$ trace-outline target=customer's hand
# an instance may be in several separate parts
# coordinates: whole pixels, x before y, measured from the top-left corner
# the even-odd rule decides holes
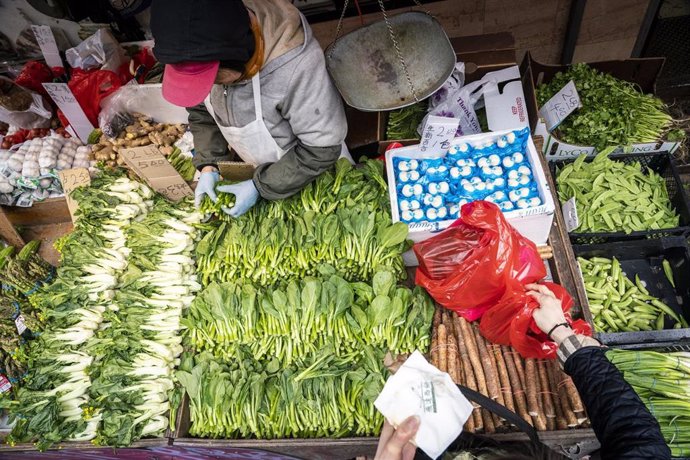
[[[538,327],[546,334],[552,330],[551,337],[555,342],[560,344],[564,339],[573,334],[573,332],[570,328],[563,326],[559,327],[552,331],[553,328],[558,324],[567,323],[565,316],[563,312],[561,302],[550,289],[543,285],[535,284],[525,285],[528,290],[527,294],[536,299],[539,303],[540,307],[533,310],[533,318]]]
[[[415,457],[416,446],[410,442],[417,432],[419,427],[420,421],[419,416],[411,416],[402,422],[396,431],[391,424],[386,421],[384,423],[376,453],[375,460],[411,460]]]
[[[208,195],[213,202],[217,202],[217,197],[215,189],[216,184],[219,180],[219,172],[214,170],[206,170],[201,173],[195,191],[195,205],[198,209],[200,205],[204,195]]]
[[[232,208],[222,207],[224,212],[232,217],[236,218],[247,212],[257,201],[259,197],[259,192],[254,184],[253,180],[249,179],[235,184],[221,186],[217,188],[217,192],[230,193],[235,195],[235,204]]]

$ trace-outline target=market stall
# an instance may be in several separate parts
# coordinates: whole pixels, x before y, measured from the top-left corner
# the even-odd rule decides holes
[[[350,109],[350,143],[366,156],[354,164],[343,158],[290,198],[260,201],[239,218],[228,216],[239,196],[218,191],[217,202],[206,196],[196,209],[192,199],[197,174],[187,112],[165,101],[160,84],[146,83],[146,77],[156,78],[156,63],[146,42],[122,47],[104,31],[88,38],[90,45],[106,49],[106,57],[89,55],[86,44],[75,47],[66,73],[34,63],[15,81],[3,81],[1,106],[11,115],[0,153],[0,282],[0,403],[8,420],[0,452],[58,449],[174,447],[255,448],[318,459],[344,459],[374,455],[384,418],[373,404],[389,379],[415,349],[454,381],[502,405],[538,431],[541,442],[573,459],[600,447],[580,393],[555,360],[556,345],[532,323],[531,313],[538,305],[526,298],[524,284],[537,281],[556,286],[571,328],[611,346],[607,354],[654,415],[675,458],[689,456],[687,391],[674,388],[688,382],[690,330],[690,205],[687,170],[677,160],[687,124],[672,119],[662,101],[652,95],[661,60],[550,68],[528,57],[519,68],[506,34],[449,41],[461,61],[432,97],[407,107],[368,115]],[[503,442],[530,442],[516,426],[475,403],[463,431]],[[581,96],[554,125],[549,119],[549,109],[571,80]],[[245,179],[248,164],[225,162],[219,187]],[[81,92],[91,78],[112,83],[108,91]]]

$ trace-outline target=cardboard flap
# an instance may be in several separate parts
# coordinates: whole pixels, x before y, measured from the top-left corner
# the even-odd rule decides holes
[[[193,195],[193,191],[186,182],[175,169],[153,144],[147,146],[123,149],[119,152],[126,164],[128,164],[138,176],[145,180],[155,191],[161,194],[171,201],[177,202],[188,196]]]
[[[221,176],[226,180],[236,182],[252,179],[256,168],[250,164],[242,162],[223,161],[218,163],[218,168]]]

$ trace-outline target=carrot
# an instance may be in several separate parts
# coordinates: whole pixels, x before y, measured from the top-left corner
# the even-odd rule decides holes
[[[554,393],[554,407],[556,415],[556,426],[558,430],[564,430],[568,428],[567,421],[566,421],[558,392],[557,378],[556,374],[558,370],[556,362],[551,362],[547,367],[547,374],[549,382],[550,391]]]
[[[561,372],[557,370],[557,382],[556,380],[558,395],[559,393],[559,399],[566,422],[569,428],[577,427],[578,423],[577,419],[570,405],[569,398],[563,381],[566,376]]]
[[[436,327],[434,327],[432,333],[431,346],[430,350],[431,354],[431,362],[435,367],[439,368],[439,358],[438,335],[438,331]]]
[[[438,306],[436,306],[434,313],[432,325],[433,329],[437,329],[440,324],[441,324],[442,314],[442,308]]]
[[[493,344],[489,346],[494,355],[497,366],[498,373],[501,386],[501,390],[505,404],[504,405],[510,410],[514,412],[515,408],[510,379],[508,375],[507,366],[502,354],[500,345]]]
[[[482,417],[484,424],[484,429],[485,433],[495,433],[496,429],[494,422],[492,413],[486,409],[482,409]]]
[[[448,372],[447,349],[447,333],[446,328],[444,324],[440,324],[438,327],[438,339],[439,358],[438,369],[444,372]]]
[[[447,338],[447,361],[448,373],[455,384],[460,383],[458,368],[458,353],[456,341],[455,337],[452,332],[452,329],[448,329]]]
[[[526,391],[527,388],[525,376],[524,365],[523,361],[519,354],[514,350],[512,350],[511,355],[515,364],[519,379],[524,390]]]
[[[539,360],[537,363],[540,382],[542,400],[546,419],[547,429],[553,431],[556,427],[556,416],[554,406],[553,398],[547,375],[546,370],[546,364],[544,360]]]
[[[463,364],[463,371],[464,381],[467,387],[473,390],[477,391],[477,385],[472,363],[470,360],[466,342],[461,324],[462,319],[457,315],[454,319],[454,327],[457,338],[458,347],[461,360]],[[474,409],[473,411],[474,427],[476,431],[481,431],[483,428],[483,422],[480,410],[477,404],[473,402]]]
[[[535,359],[529,358],[525,360],[525,375],[527,395],[528,410],[533,419],[534,425],[537,430],[542,431],[546,430],[546,424],[539,403],[539,395],[540,389],[539,380],[536,369]]]
[[[479,355],[478,346],[470,325],[464,318],[459,317],[459,321],[461,326],[464,339],[468,352],[468,356],[473,368],[476,378],[478,391],[482,394],[488,396],[487,384],[481,361]]]
[[[499,387],[500,383],[497,375],[496,366],[492,353],[490,353],[487,347],[487,343],[477,327],[473,327],[474,335],[477,343],[479,354],[484,370],[488,392],[488,396],[503,406],[504,404],[503,398]],[[503,423],[501,419],[497,415],[492,413],[492,415],[495,427],[497,430]]]
[[[568,396],[569,401],[574,412],[578,418],[578,420],[583,417],[586,418],[585,410],[577,389],[574,384],[572,380],[569,376],[562,372],[561,373],[563,380]]]
[[[532,422],[531,418],[528,413],[526,407],[527,407],[525,393],[522,385],[518,376],[514,361],[511,356],[509,347],[503,346],[501,348],[509,379],[511,383],[514,401],[518,415],[526,421],[531,424]]]

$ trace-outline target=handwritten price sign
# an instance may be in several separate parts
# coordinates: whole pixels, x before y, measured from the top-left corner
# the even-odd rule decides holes
[[[550,131],[554,130],[568,116],[574,111],[582,106],[580,99],[573,81],[571,80],[542,107],[539,114],[544,118],[547,129]]]
[[[86,116],[83,110],[71,90],[66,83],[42,83],[51,98],[62,111],[65,116],[81,141],[86,144],[90,133],[95,129]]]
[[[155,191],[161,194],[171,201],[177,202],[184,198],[193,194],[193,191],[180,175],[154,145],[119,150],[121,155],[126,164],[130,166],[138,176],[145,180]]]
[[[428,117],[422,131],[422,139],[420,143],[420,151],[437,154],[447,153],[450,147],[450,143],[454,138],[458,128],[460,120],[456,118],[442,117],[433,115]]]
[[[41,50],[48,67],[63,67],[63,65],[55,39],[51,29],[49,26],[33,25],[31,27],[37,42]]]
[[[72,169],[63,170],[58,172],[58,176],[65,194],[67,204],[73,223],[75,220],[75,213],[79,204],[71,198],[70,195],[72,191],[81,186],[89,186],[91,182],[89,173],[86,168],[74,168]]]

